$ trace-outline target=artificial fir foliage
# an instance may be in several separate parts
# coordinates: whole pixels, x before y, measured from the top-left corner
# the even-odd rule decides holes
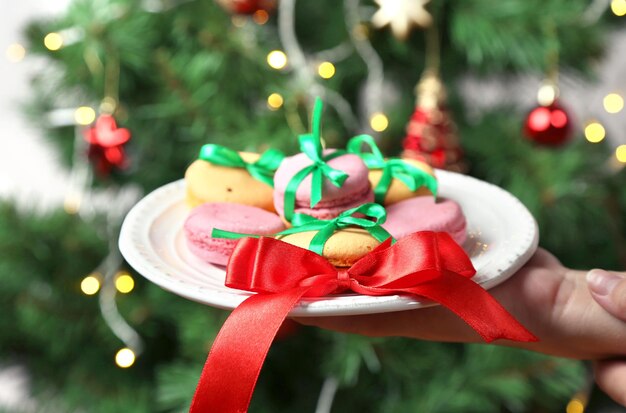
[[[297,148],[296,135],[308,127],[306,99],[311,90],[290,72],[270,69],[265,60],[268,51],[281,48],[275,13],[263,27],[248,20],[242,28],[232,22],[231,15],[213,1],[74,0],[66,14],[57,20],[33,23],[27,30],[33,53],[45,56],[51,64],[32,81],[36,96],[29,108],[71,168],[74,154],[73,128],[49,128],[44,114],[59,107],[96,106],[108,95],[107,74],[120,72],[115,119],[134,136],[124,148],[130,166],[94,183],[98,186],[133,183],[148,191],[179,178],[204,143],[223,144],[237,150],[263,150],[271,146],[293,153]],[[59,212],[39,216],[9,203],[0,206],[0,309],[0,357],[7,362],[21,360],[31,373],[34,396],[66,411],[105,413],[184,412],[189,406],[206,354],[227,313],[197,304],[162,290],[135,274],[137,285],[132,293],[116,298],[122,314],[142,337],[145,350],[130,369],[119,369],[112,358],[121,345],[100,316],[97,296],[85,296],[79,289],[80,283],[108,253],[109,240],[99,217],[84,218]],[[626,201],[623,176],[604,169],[608,148],[577,141],[558,150],[536,147],[520,135],[524,112],[505,109],[469,121],[454,82],[470,71],[484,75],[546,72],[545,56],[553,45],[545,39],[546,23],[557,33],[561,67],[587,74],[602,49],[605,20],[590,24],[580,19],[589,2],[581,0],[512,0],[490,1],[432,0],[426,8],[441,25],[441,76],[448,88],[450,105],[472,175],[496,183],[516,194],[538,218],[542,244],[571,266],[623,268]],[[337,384],[333,412],[522,412],[563,410],[567,399],[585,384],[586,376],[582,363],[493,346],[441,344],[404,339],[375,339],[303,328],[274,343],[252,400],[252,412],[313,412],[324,383]],[[414,107],[413,89],[424,67],[424,34],[415,28],[403,43],[384,30],[369,30],[369,39],[384,63],[385,75],[396,96],[385,109],[391,125],[381,136],[380,146],[391,155],[399,154],[404,129]],[[343,8],[335,0],[297,2],[296,30],[304,51],[313,54],[348,41]],[[322,84],[344,96],[358,114],[367,67],[359,57],[351,53],[336,63],[337,74]],[[359,131],[343,124],[333,110],[326,111],[324,137],[329,146],[340,146]],[[47,32],[69,30],[80,32],[76,41],[52,53],[41,42]],[[266,105],[267,96],[275,91],[284,97],[284,107],[272,112]],[[364,11],[363,22],[372,16]]]

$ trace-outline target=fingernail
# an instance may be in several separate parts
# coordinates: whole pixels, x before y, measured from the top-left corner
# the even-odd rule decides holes
[[[591,291],[598,295],[603,296],[608,296],[615,287],[622,279],[622,278],[614,274],[604,270],[597,269],[593,269],[587,273],[586,277],[589,287]]]

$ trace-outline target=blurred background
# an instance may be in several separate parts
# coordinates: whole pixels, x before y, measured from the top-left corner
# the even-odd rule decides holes
[[[0,412],[186,412],[208,350],[227,313],[184,300],[149,283],[124,263],[117,248],[118,231],[126,211],[147,192],[181,177],[204,143],[215,142],[243,151],[276,147],[292,153],[297,149],[295,136],[307,130],[313,98],[320,95],[326,103],[324,137],[329,146],[339,147],[357,133],[372,133],[387,154],[422,159],[436,167],[466,173],[501,186],[515,194],[535,215],[541,230],[541,244],[572,268],[626,269],[626,177],[626,112],[623,108],[626,91],[626,0],[503,0],[496,2],[485,0],[299,0],[25,0],[5,6],[0,19],[0,197]],[[482,345],[456,345],[350,336],[286,324],[270,353],[252,401],[252,412],[625,412],[596,389],[586,363]]]

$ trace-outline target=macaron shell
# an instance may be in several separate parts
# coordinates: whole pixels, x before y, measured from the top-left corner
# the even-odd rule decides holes
[[[320,207],[318,203],[315,208],[305,207],[296,207],[295,212],[312,216],[316,218],[326,220],[335,218],[341,213],[349,209],[357,207],[365,203],[374,202],[374,194],[370,187],[364,196],[354,198],[354,200],[344,200],[345,203],[335,206]],[[280,213],[284,210],[283,201],[278,199],[275,203],[276,210]]]
[[[212,264],[226,266],[231,255],[238,241],[239,240],[224,240],[208,239],[202,243],[187,238],[187,247],[193,254],[204,261]],[[226,241],[221,243],[215,242],[213,241]]]
[[[347,228],[336,232],[328,239],[324,246],[323,255],[331,264],[337,267],[349,267],[365,255],[381,244],[365,230],[358,228]],[[309,231],[282,236],[276,238],[299,247],[309,249],[310,242],[317,233],[317,231]]]
[[[322,219],[328,219],[336,217],[342,211],[373,201],[373,195],[368,177],[368,168],[358,156],[351,154],[345,154],[328,161],[328,165],[336,169],[346,172],[348,176],[341,187],[337,187],[327,180],[323,179],[323,195],[321,200],[314,208],[310,208],[311,183],[312,177],[308,175],[299,186],[296,192],[296,212],[304,213]],[[274,206],[279,215],[284,216],[284,203],[285,189],[295,174],[305,167],[311,165],[312,161],[302,153],[291,157],[285,158],[276,172],[274,179],[275,186],[274,193]],[[323,154],[330,154],[335,150],[325,150]]]
[[[193,209],[184,223],[184,231],[190,251],[207,262],[222,265],[226,264],[236,245],[237,241],[232,239],[213,238],[212,233],[214,228],[235,232],[260,235],[272,235],[286,228],[279,216],[259,208],[241,204],[223,203],[205,203]]]
[[[394,238],[399,239],[414,232],[423,231],[430,231],[445,232],[449,233],[456,242],[460,244],[464,243],[466,239],[466,219],[459,204],[452,200],[446,199],[440,199],[436,200],[432,197],[415,197],[397,203],[392,205],[387,208],[387,221],[382,225]]]
[[[384,206],[388,206],[407,199],[418,196],[434,196],[426,186],[419,187],[416,191],[411,191],[402,181],[394,178],[391,183],[384,200]],[[403,159],[403,161],[422,170],[423,171],[434,177],[435,176],[433,168],[426,163],[410,159]],[[378,184],[382,176],[382,169],[374,169],[369,171],[369,180],[373,189]]]
[[[253,178],[244,168],[233,168],[216,165],[200,159],[193,162],[186,170],[185,177],[187,188],[186,204],[193,208],[207,202],[227,202],[248,205],[261,208],[268,211],[274,212],[273,197],[273,188],[266,184]],[[252,162],[260,158],[259,154],[241,152],[242,158],[248,162]]]
[[[366,188],[369,186],[368,175],[368,170],[366,166],[358,156],[351,154],[344,154],[328,161],[327,163],[330,167],[347,173],[348,177],[340,188],[336,186],[326,179],[323,180],[323,196],[321,204],[330,203],[339,198],[349,197],[356,192],[360,195],[366,192]],[[275,189],[274,194],[275,200],[283,198],[287,186],[295,174],[306,167],[312,165],[312,162],[303,152],[294,156],[285,158],[276,172],[274,179]],[[310,173],[301,183],[296,192],[296,203],[305,206],[310,202],[312,177]],[[324,151],[325,156],[335,151],[329,149]]]

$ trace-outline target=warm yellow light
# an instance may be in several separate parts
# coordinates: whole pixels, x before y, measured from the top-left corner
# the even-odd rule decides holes
[[[618,113],[624,108],[624,101],[623,97],[616,93],[610,93],[604,97],[603,101],[603,105],[606,111],[613,114]]]
[[[543,106],[548,106],[555,102],[556,97],[557,99],[558,92],[557,88],[552,84],[543,84],[539,89],[537,95],[537,99],[539,104]]]
[[[567,404],[566,409],[566,413],[583,413],[585,409],[585,407],[584,402],[577,398],[574,398]]]
[[[77,124],[82,125],[89,125],[94,122],[96,117],[96,113],[94,109],[90,107],[84,106],[80,106],[82,107],[77,108],[74,114],[74,118]]]
[[[6,50],[6,56],[9,61],[15,63],[22,61],[24,59],[26,52],[25,48],[21,44],[15,43],[8,46]]]
[[[253,17],[254,22],[260,25],[263,25],[267,23],[269,19],[269,15],[267,11],[263,10],[256,10],[258,11],[254,12]]]
[[[617,160],[622,163],[626,163],[626,145],[621,145],[616,148],[615,153]]]
[[[600,142],[605,138],[606,134],[605,128],[598,122],[594,121],[587,124],[584,130],[584,133],[587,140],[592,143],[596,143]]]
[[[55,32],[52,32],[47,34],[44,38],[44,44],[46,48],[52,51],[56,51],[62,48],[64,42],[63,38],[60,34]]]
[[[84,294],[89,295],[94,295],[99,291],[100,287],[100,280],[94,275],[90,275],[86,277],[81,281],[81,289]]]
[[[273,110],[277,110],[278,109],[283,105],[284,101],[283,97],[280,94],[276,93],[272,93],[272,94],[268,96],[267,103],[269,108]]]
[[[131,349],[127,348],[122,348],[116,353],[115,358],[115,362],[118,367],[123,368],[127,368],[133,365],[136,359],[135,353]]]
[[[382,113],[378,112],[373,114],[370,120],[370,125],[373,130],[377,132],[381,132],[387,129],[389,122],[387,116]]]
[[[121,293],[127,293],[131,292],[134,288],[135,284],[134,280],[129,274],[124,272],[119,272],[115,279],[115,285],[117,290]]]
[[[286,54],[282,51],[278,50],[272,50],[267,56],[267,62],[269,65],[271,67],[278,70],[284,68],[287,64],[287,58]]]
[[[318,67],[318,72],[319,76],[325,79],[329,79],[333,77],[336,71],[335,66],[330,62],[322,62]]]
[[[63,205],[64,209],[67,214],[72,215],[76,214],[80,211],[81,201],[82,203],[82,198],[80,194],[76,192],[72,192],[67,194],[64,200],[64,204]]]
[[[611,5],[611,9],[613,13],[617,16],[622,16],[626,15],[626,0],[612,0]]]

